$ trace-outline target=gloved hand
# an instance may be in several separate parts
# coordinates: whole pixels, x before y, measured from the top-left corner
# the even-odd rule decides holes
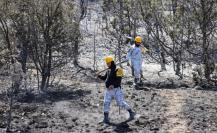
[[[99,79],[100,77],[100,75],[96,75],[95,77]]]
[[[100,72],[96,72],[94,76],[97,78],[100,78],[102,76],[98,73]]]
[[[111,90],[114,88],[113,84],[112,86],[111,84],[108,89]]]

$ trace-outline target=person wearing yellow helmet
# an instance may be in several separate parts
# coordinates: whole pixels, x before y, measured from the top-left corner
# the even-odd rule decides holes
[[[140,45],[142,42],[142,38],[140,36],[136,36],[135,39],[135,43],[136,45]]]
[[[128,61],[130,60],[131,61],[132,69],[132,74],[134,77],[134,83],[135,87],[139,87],[137,86],[141,83],[141,79],[142,65],[142,53],[144,53],[148,50],[143,46],[141,46],[142,40],[143,39],[139,36],[136,36],[134,40],[135,44],[131,47],[127,54],[126,59]]]
[[[124,108],[128,111],[130,116],[129,119],[134,119],[135,114],[132,110],[130,106],[125,102],[123,92],[121,88],[121,82],[123,75],[123,71],[121,68],[117,68],[113,58],[112,56],[109,56],[105,57],[105,62],[109,69],[106,71],[105,75],[98,75],[98,78],[105,81],[106,91],[105,89],[104,98],[104,110],[103,108],[104,113],[104,117],[103,121],[105,124],[109,124],[109,116],[110,104],[112,100],[113,96],[114,97],[116,101],[119,106]]]

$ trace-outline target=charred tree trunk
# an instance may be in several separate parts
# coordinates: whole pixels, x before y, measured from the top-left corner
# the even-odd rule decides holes
[[[26,66],[28,55],[28,51],[27,46],[29,45],[24,45],[21,51],[21,59],[22,69],[25,74],[26,72]]]
[[[207,13],[206,4],[207,4],[206,1],[202,0],[199,2],[201,2],[202,14],[201,30],[202,32],[202,40],[203,56],[203,60],[204,68],[205,78],[208,80],[210,80],[210,76],[211,72],[210,74],[209,59],[208,45],[207,38],[207,24],[209,20]]]
[[[44,91],[45,89],[47,77],[44,71],[41,72],[44,72],[41,77],[41,90]]]
[[[166,64],[165,66],[166,63],[165,56],[164,52],[162,48],[160,48],[161,46],[159,44],[159,34],[160,36],[159,31],[160,33],[159,29],[159,25],[157,21],[156,24],[156,35],[158,39],[156,40],[158,40],[157,43],[157,48],[160,49],[159,58],[160,59],[161,71],[165,71],[166,69]]]
[[[120,33],[118,41],[118,59],[120,63],[121,61],[121,50],[122,52],[121,47],[123,44],[123,37],[124,31],[123,16],[123,7],[124,9],[123,4],[123,0],[119,0],[120,12],[119,11],[120,23]]]
[[[74,57],[73,62],[73,63],[76,68],[79,64],[78,65],[78,60],[79,50],[78,52],[79,46],[79,38],[78,35],[75,39],[73,51],[73,59]]]

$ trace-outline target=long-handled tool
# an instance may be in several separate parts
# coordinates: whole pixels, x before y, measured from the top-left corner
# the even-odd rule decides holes
[[[96,72],[97,75],[109,69],[110,68],[105,68],[107,69],[104,69],[100,71]],[[121,62],[120,62],[115,65],[118,65],[122,64],[129,61],[126,60]]]

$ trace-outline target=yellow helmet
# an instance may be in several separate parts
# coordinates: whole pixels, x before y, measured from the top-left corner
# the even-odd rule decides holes
[[[107,56],[106,58],[105,56],[105,61],[106,63],[110,63],[110,62],[114,61],[112,56]]]
[[[142,43],[142,38],[140,36],[136,36],[138,37],[135,37],[135,42],[138,43]]]

